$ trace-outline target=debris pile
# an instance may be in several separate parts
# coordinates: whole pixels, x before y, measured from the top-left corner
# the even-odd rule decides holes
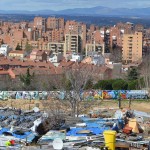
[[[148,148],[150,139],[150,118],[149,114],[128,109],[111,109],[107,110],[105,109],[97,111],[90,112],[87,114],[79,115],[79,117],[73,118],[69,117],[65,118],[59,116],[55,116],[38,111],[25,111],[7,108],[3,108],[5,109],[0,109],[0,127],[1,125],[0,134],[0,140],[3,139],[5,146],[16,146],[22,141],[26,144],[30,145],[36,138],[35,148],[44,150],[49,149],[53,149],[54,145],[56,139],[62,143],[63,143],[62,149],[67,150],[106,150],[110,149],[113,150],[121,148],[132,149],[141,149]],[[30,149],[30,146],[26,147]]]

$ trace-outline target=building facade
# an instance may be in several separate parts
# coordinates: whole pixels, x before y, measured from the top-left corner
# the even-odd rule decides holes
[[[97,44],[93,43],[95,44],[86,44],[86,50],[85,55],[88,56],[89,51],[90,53],[93,52],[98,52],[100,54],[104,54],[104,44]]]
[[[142,60],[142,32],[136,32],[133,34],[125,34],[123,35],[122,46],[122,59],[123,63],[127,64],[130,63]]]
[[[53,52],[57,53],[61,52],[64,53],[64,43],[51,42],[49,43],[48,44],[48,50],[52,51]]]
[[[67,52],[75,53],[79,53],[81,50],[79,38],[79,35],[77,34],[65,34],[65,45],[64,50],[64,54],[65,56]]]

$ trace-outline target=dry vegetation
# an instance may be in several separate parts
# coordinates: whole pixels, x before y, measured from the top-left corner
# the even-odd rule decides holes
[[[9,100],[5,101],[0,101],[0,107],[11,107],[20,108],[26,110],[32,109],[36,106],[37,106],[42,110],[48,111],[46,110],[53,111],[58,111],[69,112],[70,109],[71,111],[71,107],[69,107],[69,103],[63,101],[63,103],[57,100],[30,100]],[[100,100],[98,101],[94,101],[82,102],[81,105],[80,113],[85,113],[91,110],[96,110],[102,108],[118,108],[118,101],[113,100],[105,101],[106,100],[100,101]],[[138,101],[136,100],[134,101],[133,101],[131,105],[131,109],[133,109],[141,111],[148,112],[150,113],[150,101],[143,100]],[[129,104],[130,103],[126,100],[123,100],[122,103],[122,107],[124,108],[128,108]]]

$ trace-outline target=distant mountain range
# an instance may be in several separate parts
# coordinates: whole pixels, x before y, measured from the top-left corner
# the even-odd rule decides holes
[[[150,12],[150,7],[148,8],[136,8],[132,9],[126,8],[111,8],[99,6],[95,7],[89,8],[81,8],[69,9],[58,11],[48,10],[30,11],[22,11],[24,10],[17,11],[13,10],[3,11],[5,10],[0,10],[0,14],[24,14],[41,15],[70,15],[87,16],[138,16],[136,17],[143,16],[149,16]]]

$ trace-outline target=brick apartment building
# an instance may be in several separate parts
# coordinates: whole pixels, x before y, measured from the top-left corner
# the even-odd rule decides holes
[[[48,17],[47,20],[47,30],[60,29],[64,29],[65,27],[65,23],[64,18],[58,18],[52,17]]]
[[[79,35],[77,34],[65,34],[65,45],[64,50],[64,54],[65,56],[67,52],[76,53],[81,52],[81,45],[79,45],[80,41],[79,43],[80,38],[79,40]]]
[[[123,35],[122,44],[123,42],[122,47],[122,61],[125,63],[130,63],[142,60],[142,32],[136,32],[133,34],[125,34]]]
[[[85,47],[86,43],[86,33],[87,27],[86,29],[86,24],[77,22],[75,21],[67,21],[65,27],[65,34],[78,34],[80,39],[81,39],[81,45],[82,51]]]
[[[33,27],[38,29],[42,31],[42,32],[46,32],[46,18],[39,17],[35,17],[34,20],[34,25],[33,23],[34,26]]]

